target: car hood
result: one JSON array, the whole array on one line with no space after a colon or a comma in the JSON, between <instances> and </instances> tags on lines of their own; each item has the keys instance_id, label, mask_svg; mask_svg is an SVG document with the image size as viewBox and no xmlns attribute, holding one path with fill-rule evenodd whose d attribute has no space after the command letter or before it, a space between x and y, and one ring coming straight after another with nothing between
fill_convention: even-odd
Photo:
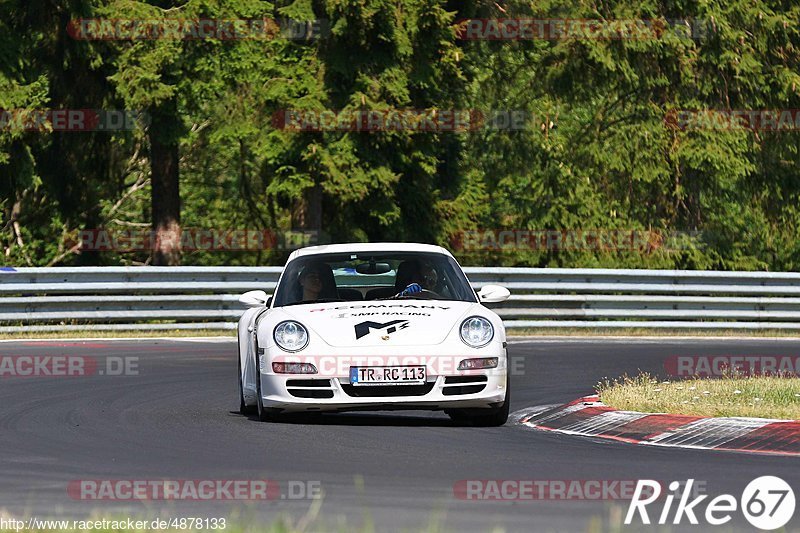
<instances>
[{"instance_id":1,"label":"car hood","mask_svg":"<svg viewBox=\"0 0 800 533\"><path fill-rule=\"evenodd\" d=\"M485 315L486 309L478 303L453 301L403 299L405 300L390 300L299 305L281 308L288 318L298 321L328 344L337 347L432 345L442 343L463 318L472 314Z\"/></svg>"}]
</instances>

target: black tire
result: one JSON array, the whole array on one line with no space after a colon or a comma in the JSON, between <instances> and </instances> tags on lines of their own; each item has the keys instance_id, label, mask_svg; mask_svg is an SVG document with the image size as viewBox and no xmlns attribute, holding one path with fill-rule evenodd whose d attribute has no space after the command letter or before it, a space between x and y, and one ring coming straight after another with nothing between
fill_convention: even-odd
<instances>
[{"instance_id":1,"label":"black tire","mask_svg":"<svg viewBox=\"0 0 800 533\"><path fill-rule=\"evenodd\" d=\"M257 388L257 414L258 418L261 422L265 422L274 421L275 417L272 411L267 409L263 406L262 399L262 395L261 378L260 371L257 366L256 376Z\"/></svg>"},{"instance_id":2,"label":"black tire","mask_svg":"<svg viewBox=\"0 0 800 533\"><path fill-rule=\"evenodd\" d=\"M508 419L510 411L511 392L510 383L510 376L507 376L506 396L501 406L488 409L454 409L445 411L451 419L456 423L481 427L496 427L504 425Z\"/></svg>"},{"instance_id":3,"label":"black tire","mask_svg":"<svg viewBox=\"0 0 800 533\"><path fill-rule=\"evenodd\" d=\"M454 422L460 425L471 425L469 414L468 414L470 410L466 409L446 409L445 412L450 418Z\"/></svg>"},{"instance_id":4,"label":"black tire","mask_svg":"<svg viewBox=\"0 0 800 533\"><path fill-rule=\"evenodd\" d=\"M238 358L238 386L240 403L239 410L240 414L245 415L250 415L255 413L256 409L254 406L250 406L246 405L243 393L242 378L241 353L239 351Z\"/></svg>"}]
</instances>

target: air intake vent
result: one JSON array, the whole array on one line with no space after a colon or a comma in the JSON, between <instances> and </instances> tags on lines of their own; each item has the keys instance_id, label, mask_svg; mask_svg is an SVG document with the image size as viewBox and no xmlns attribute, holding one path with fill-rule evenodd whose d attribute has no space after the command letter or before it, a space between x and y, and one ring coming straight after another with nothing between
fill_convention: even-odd
<instances>
[{"instance_id":1,"label":"air intake vent","mask_svg":"<svg viewBox=\"0 0 800 533\"><path fill-rule=\"evenodd\" d=\"M294 397L305 398L325 399L334 397L334 393L332 389L330 380L314 379L291 379L286 382L288 393Z\"/></svg>"},{"instance_id":2,"label":"air intake vent","mask_svg":"<svg viewBox=\"0 0 800 533\"><path fill-rule=\"evenodd\" d=\"M347 395L353 397L380 397L403 396L422 396L429 393L433 388L436 382L429 382L423 385L393 385L357 386L341 384L342 388Z\"/></svg>"}]
</instances>

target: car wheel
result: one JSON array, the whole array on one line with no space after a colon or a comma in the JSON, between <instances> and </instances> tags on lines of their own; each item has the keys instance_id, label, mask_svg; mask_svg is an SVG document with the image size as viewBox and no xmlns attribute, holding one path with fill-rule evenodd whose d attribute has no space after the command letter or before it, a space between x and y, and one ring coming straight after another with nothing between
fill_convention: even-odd
<instances>
[{"instance_id":1,"label":"car wheel","mask_svg":"<svg viewBox=\"0 0 800 533\"><path fill-rule=\"evenodd\" d=\"M240 414L245 415L250 415L254 413L256 409L252 406L248 406L245 402L245 399L243 394L242 373L241 357L239 351L238 372L238 385L240 404L239 410Z\"/></svg>"},{"instance_id":2,"label":"car wheel","mask_svg":"<svg viewBox=\"0 0 800 533\"><path fill-rule=\"evenodd\" d=\"M275 417L274 413L270 410L266 409L263 405L262 400L262 394L261 375L260 370L257 365L256 377L257 387L257 411L258 419L263 422L274 421Z\"/></svg>"},{"instance_id":3,"label":"car wheel","mask_svg":"<svg viewBox=\"0 0 800 533\"><path fill-rule=\"evenodd\" d=\"M469 418L468 409L446 409L445 412L450 418L454 422L460 425L469 425Z\"/></svg>"},{"instance_id":4,"label":"car wheel","mask_svg":"<svg viewBox=\"0 0 800 533\"><path fill-rule=\"evenodd\" d=\"M509 416L511 395L510 380L510 376L507 376L507 382L506 395L503 403L501 406L489 409L461 409L445 410L446 414L456 423L482 427L495 427L504 425L507 421Z\"/></svg>"}]
</instances>

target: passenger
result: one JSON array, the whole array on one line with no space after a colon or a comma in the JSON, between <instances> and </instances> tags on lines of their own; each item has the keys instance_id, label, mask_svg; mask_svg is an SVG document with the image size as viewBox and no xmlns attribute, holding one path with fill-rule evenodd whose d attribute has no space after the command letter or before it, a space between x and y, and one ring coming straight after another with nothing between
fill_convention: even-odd
<instances>
[{"instance_id":1,"label":"passenger","mask_svg":"<svg viewBox=\"0 0 800 533\"><path fill-rule=\"evenodd\" d=\"M338 297L332 272L328 265L320 263L309 263L302 271L299 276L298 281L300 288L300 301L310 301L322 299L338 299Z\"/></svg>"},{"instance_id":2,"label":"passenger","mask_svg":"<svg viewBox=\"0 0 800 533\"><path fill-rule=\"evenodd\" d=\"M395 282L395 289L399 292L405 289L410 284L419 281L420 277L420 266L417 259L403 261L398 267Z\"/></svg>"}]
</instances>

